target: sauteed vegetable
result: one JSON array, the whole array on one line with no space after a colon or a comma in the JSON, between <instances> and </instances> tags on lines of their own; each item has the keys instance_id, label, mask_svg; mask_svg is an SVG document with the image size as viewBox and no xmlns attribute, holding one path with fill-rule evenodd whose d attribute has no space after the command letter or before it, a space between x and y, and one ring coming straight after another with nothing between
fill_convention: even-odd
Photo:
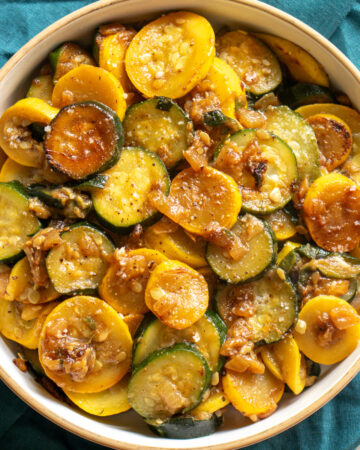
<instances>
[{"instance_id":1,"label":"sauteed vegetable","mask_svg":"<svg viewBox=\"0 0 360 450\"><path fill-rule=\"evenodd\" d=\"M102 25L94 32L92 53L70 41L53 50L30 86L26 97L8 108L0 117L0 147L7 158L0 171L0 329L3 336L19 344L17 367L34 371L39 381L91 415L103 416L123 413L131 408L141 415L154 432L168 438L190 438L212 433L222 422L224 410L229 403L253 422L273 414L287 386L294 396L313 384L321 373L320 364L335 364L350 355L360 340L360 293L358 289L360 266L360 116L345 95L335 91L321 65L301 47L275 36L238 29L214 31L207 19L193 12L171 12L142 26L117 23Z\"/></svg>"}]
</instances>

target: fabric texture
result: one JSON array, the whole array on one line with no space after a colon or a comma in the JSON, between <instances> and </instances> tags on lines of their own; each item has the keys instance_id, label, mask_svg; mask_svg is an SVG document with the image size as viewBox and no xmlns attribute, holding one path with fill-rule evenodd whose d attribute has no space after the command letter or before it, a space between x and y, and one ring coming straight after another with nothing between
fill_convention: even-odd
<instances>
[{"instance_id":1,"label":"fabric texture","mask_svg":"<svg viewBox=\"0 0 360 450\"><path fill-rule=\"evenodd\" d=\"M358 375L337 397L309 418L291 429L262 443L249 447L252 450L353 450L360 442L360 375ZM73 435L59 428L32 410L13 394L4 384L0 382L0 450L7 450L84 450L99 450L103 448ZM360 3L356 0L266 0L267 3L291 14L308 24L329 39L350 58L353 63L360 68L360 47L357 42L360 35ZM25 43L44 28L65 15L92 2L80 0L63 0L59 1L43 0L0 0L0 67Z\"/></svg>"}]
</instances>

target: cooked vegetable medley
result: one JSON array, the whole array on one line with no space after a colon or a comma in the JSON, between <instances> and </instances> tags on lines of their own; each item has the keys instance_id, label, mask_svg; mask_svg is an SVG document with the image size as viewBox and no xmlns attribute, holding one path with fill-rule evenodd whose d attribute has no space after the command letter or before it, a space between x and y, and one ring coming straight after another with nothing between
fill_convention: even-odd
<instances>
[{"instance_id":1,"label":"cooked vegetable medley","mask_svg":"<svg viewBox=\"0 0 360 450\"><path fill-rule=\"evenodd\" d=\"M54 50L33 80L25 98L10 106L0 117L0 149L5 159L0 174L0 330L4 337L19 344L17 367L34 371L42 384L90 414L104 417L134 409L157 435L171 438L192 438L215 432L229 403L253 422L274 413L287 385L294 396L313 384L321 372L320 365L331 365L344 359L357 347L360 335L360 117L345 94L334 91L321 65L301 47L278 37L236 29L215 33L207 19L192 12L171 12L139 28L117 23L102 25L96 30L91 53L71 41Z\"/></svg>"}]
</instances>

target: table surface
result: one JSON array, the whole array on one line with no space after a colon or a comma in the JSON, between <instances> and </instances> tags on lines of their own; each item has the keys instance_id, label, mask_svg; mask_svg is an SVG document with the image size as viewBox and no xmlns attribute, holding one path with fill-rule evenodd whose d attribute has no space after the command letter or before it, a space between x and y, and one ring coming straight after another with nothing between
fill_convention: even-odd
<instances>
[{"instance_id":1,"label":"table surface","mask_svg":"<svg viewBox=\"0 0 360 450\"><path fill-rule=\"evenodd\" d=\"M311 417L289 430L265 442L248 447L252 450L283 450L287 449L322 450L348 450L355 449L360 441L360 373L339 395ZM76 450L99 450L103 448L80 438L59 428L28 407L9 390L1 381L0 384L0 450L7 450ZM329 39L350 58L355 65L360 69L360 47L358 39L360 35L360 0L267 0L264 2L281 9L304 21ZM32 37L54 21L75 10L92 2L80 0L59 1L43 0L0 0L0 67L24 44Z\"/></svg>"}]
</instances>

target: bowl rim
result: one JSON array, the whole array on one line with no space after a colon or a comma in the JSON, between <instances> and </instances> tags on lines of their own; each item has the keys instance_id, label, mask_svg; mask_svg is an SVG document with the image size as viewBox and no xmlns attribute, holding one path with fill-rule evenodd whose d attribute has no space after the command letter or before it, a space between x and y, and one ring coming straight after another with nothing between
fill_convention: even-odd
<instances>
[{"instance_id":1,"label":"bowl rim","mask_svg":"<svg viewBox=\"0 0 360 450\"><path fill-rule=\"evenodd\" d=\"M60 416L34 398L4 370L0 364L0 379L22 400L29 406L47 419L64 429L83 438L108 447L135 450L142 448L147 450L169 450L169 447L149 446L140 446L101 435L93 431L80 428L75 424ZM257 434L254 442L254 436L242 437L226 443L210 447L219 450L224 450L243 447L263 441L287 430L313 414L339 393L355 376L360 370L360 354L334 387L323 394L309 407L302 410L295 416L286 419L280 423ZM77 19L104 7L132 2L132 0L99 0L74 11L56 21L37 34L18 50L0 69L0 83L7 74L18 64L28 51L50 36L54 32ZM226 0L230 2L241 4L266 12L289 23L296 28L310 36L342 63L360 85L360 72L356 67L339 49L313 28L287 13L277 8L257 0ZM190 448L194 450L200 450L209 449L208 444Z\"/></svg>"}]
</instances>

